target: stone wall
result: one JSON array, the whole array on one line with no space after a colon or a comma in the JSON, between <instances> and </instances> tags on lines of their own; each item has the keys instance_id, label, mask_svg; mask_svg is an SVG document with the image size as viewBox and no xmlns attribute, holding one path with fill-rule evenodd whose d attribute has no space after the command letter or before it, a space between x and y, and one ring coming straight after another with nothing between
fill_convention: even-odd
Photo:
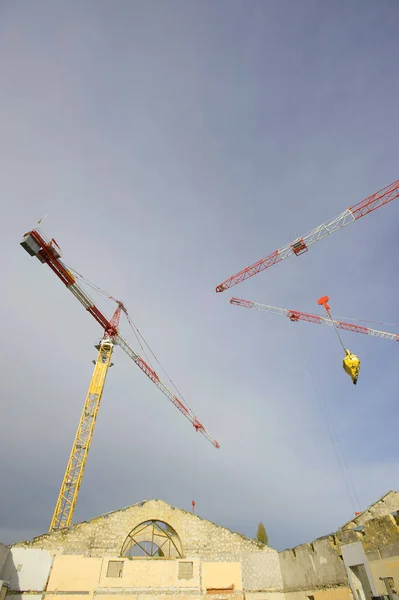
<instances>
[{"instance_id":1,"label":"stone wall","mask_svg":"<svg viewBox=\"0 0 399 600\"><path fill-rule=\"evenodd\" d=\"M341 527L341 530L352 529L357 526L361 526L370 520L378 517L385 516L399 509L399 492L390 491L379 500L373 504L364 511Z\"/></svg>"},{"instance_id":2,"label":"stone wall","mask_svg":"<svg viewBox=\"0 0 399 600\"><path fill-rule=\"evenodd\" d=\"M219 561L235 561L244 553L278 554L273 549L201 518L191 513L177 509L160 500L152 500L101 516L90 521L75 525L65 530L40 536L29 542L17 543L15 547L36 548L43 548L54 554L79 554L87 556L98 557L109 555L118 556L125 540L134 527L146 521L154 519L166 522L176 531L182 543L183 555Z\"/></svg>"},{"instance_id":3,"label":"stone wall","mask_svg":"<svg viewBox=\"0 0 399 600\"><path fill-rule=\"evenodd\" d=\"M378 593L382 594L384 590L383 584L378 579L382 576L393 576L399 588L399 517L389 514L384 516L365 521L364 527L357 531L349 528L338 531L336 535L318 539L311 544L306 544L279 553L283 587L287 600L305 599L309 595L313 595L317 598L326 597L320 593L329 590L329 597L337 593L337 599L346 597L345 594L350 594L350 584L347 571L343 559L343 548L353 545L361 544L368 562L375 587Z\"/></svg>"},{"instance_id":4,"label":"stone wall","mask_svg":"<svg viewBox=\"0 0 399 600\"><path fill-rule=\"evenodd\" d=\"M282 590L283 586L279 556L277 552L258 553L249 552L241 553L241 562L243 586L244 590L249 591L278 591Z\"/></svg>"},{"instance_id":5,"label":"stone wall","mask_svg":"<svg viewBox=\"0 0 399 600\"><path fill-rule=\"evenodd\" d=\"M364 549L377 594L386 594L386 588L380 577L393 577L396 587L399 588L399 517L390 514L366 522L361 531L357 532L346 530L339 533L342 544L346 543L353 546L356 541L361 543Z\"/></svg>"},{"instance_id":6,"label":"stone wall","mask_svg":"<svg viewBox=\"0 0 399 600\"><path fill-rule=\"evenodd\" d=\"M102 562L119 556L127 536L137 525L150 520L165 521L175 530L182 544L183 558L198 566L198 583L191 583L197 595L207 593L199 582L213 575L215 588L233 583L237 600L244 592L248 600L305 600L312 595L317 600L349 600L351 596L348 571L343 559L343 547L360 543L366 555L372 579L393 576L399 585L399 516L388 514L371 519L365 519L364 524L355 528L346 526L333 535L317 539L311 544L306 544L278 553L273 549L203 519L191 513L177 509L159 500L151 500L94 519L74 526L68 529L38 537L31 542L23 542L14 546L12 552L36 549L45 550L64 566L71 561L96 560ZM382 512L399 507L399 497L393 492L371 507L370 511ZM125 577L132 576L132 581L138 581L139 561L132 560L126 567ZM171 561L161 574L166 583L166 576L173 578L178 565L175 559ZM161 558L151 560L154 569L161 569ZM375 588L382 594L382 583L376 583ZM143 564L151 565L147 559L141 559ZM180 583L171 587L179 588Z\"/></svg>"}]
</instances>

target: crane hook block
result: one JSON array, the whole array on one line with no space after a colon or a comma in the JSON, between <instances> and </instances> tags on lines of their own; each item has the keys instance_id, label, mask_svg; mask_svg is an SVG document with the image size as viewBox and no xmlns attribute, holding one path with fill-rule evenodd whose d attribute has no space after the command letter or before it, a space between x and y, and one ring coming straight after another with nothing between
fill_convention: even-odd
<instances>
[{"instance_id":1,"label":"crane hook block","mask_svg":"<svg viewBox=\"0 0 399 600\"><path fill-rule=\"evenodd\" d=\"M351 377L353 384L357 385L356 384L358 379L360 368L360 361L358 357L347 350L347 356L343 360L343 367L346 373Z\"/></svg>"}]
</instances>

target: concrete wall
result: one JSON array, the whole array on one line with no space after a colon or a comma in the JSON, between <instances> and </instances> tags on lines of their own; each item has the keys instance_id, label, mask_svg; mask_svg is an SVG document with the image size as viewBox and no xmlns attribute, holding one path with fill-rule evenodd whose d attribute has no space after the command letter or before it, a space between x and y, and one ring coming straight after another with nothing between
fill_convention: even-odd
<instances>
[{"instance_id":1,"label":"concrete wall","mask_svg":"<svg viewBox=\"0 0 399 600\"><path fill-rule=\"evenodd\" d=\"M357 598L362 587L366 593L377 595L376 587L374 583L368 560L361 541L341 546L342 554L352 592L355 598ZM360 566L362 566L364 570L364 575L367 580L366 584L361 580L357 571Z\"/></svg>"},{"instance_id":2,"label":"concrete wall","mask_svg":"<svg viewBox=\"0 0 399 600\"><path fill-rule=\"evenodd\" d=\"M11 548L2 571L2 578L9 582L9 591L44 591L46 586L52 563L52 557L48 551L40 549Z\"/></svg>"},{"instance_id":3,"label":"concrete wall","mask_svg":"<svg viewBox=\"0 0 399 600\"><path fill-rule=\"evenodd\" d=\"M291 550L287 550L280 553L280 561L284 591L305 591L330 586L347 586L348 581L346 571L343 562L340 557L339 549L333 536L328 537L317 540L311 544L305 544L297 547Z\"/></svg>"}]
</instances>

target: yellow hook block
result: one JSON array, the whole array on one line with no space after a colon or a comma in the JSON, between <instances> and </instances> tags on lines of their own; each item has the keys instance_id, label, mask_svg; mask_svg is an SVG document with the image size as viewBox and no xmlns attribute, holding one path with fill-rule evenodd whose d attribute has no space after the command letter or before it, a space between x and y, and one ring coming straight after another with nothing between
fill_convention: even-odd
<instances>
[{"instance_id":1,"label":"yellow hook block","mask_svg":"<svg viewBox=\"0 0 399 600\"><path fill-rule=\"evenodd\" d=\"M360 361L358 357L354 354L347 350L346 349L347 355L343 360L343 367L346 373L351 377L353 384L356 385L359 374L360 368Z\"/></svg>"}]
</instances>

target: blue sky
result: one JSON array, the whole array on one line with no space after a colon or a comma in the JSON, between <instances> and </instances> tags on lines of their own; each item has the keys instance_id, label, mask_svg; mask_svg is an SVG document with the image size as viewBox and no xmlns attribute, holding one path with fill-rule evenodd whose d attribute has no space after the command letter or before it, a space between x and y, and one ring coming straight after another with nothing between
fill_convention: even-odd
<instances>
[{"instance_id":1,"label":"blue sky","mask_svg":"<svg viewBox=\"0 0 399 600\"><path fill-rule=\"evenodd\" d=\"M214 287L229 276L397 179L398 102L397 39L398 3L391 1L209 1L40 1L3 3L0 9L0 123L3 289L0 301L3 321L0 459L3 484L0 491L0 540L9 544L47 531L89 382L100 330L51 272L21 250L19 240L45 212L49 213L42 229L61 244L65 260L92 281L126 303L131 316L204 425L221 442L220 451L207 444L118 348L106 387L74 519L80 521L154 496L188 510L194 497L199 515L252 537L260 520L265 523L271 544L279 550L333 531L352 516L354 509L343 479L322 408L328 413L335 441L347 464L361 509L398 484L397 348L392 342L346 333L344 343L362 359L359 384L354 387L342 369L342 351L332 331L304 323L295 325L281 318L233 307L227 302L232 295L282 307L317 313L317 297L329 294L333 315L398 323L396 274L399 266L396 248L399 215L396 201L314 246L305 256L290 259L220 295Z\"/></svg>"}]
</instances>

